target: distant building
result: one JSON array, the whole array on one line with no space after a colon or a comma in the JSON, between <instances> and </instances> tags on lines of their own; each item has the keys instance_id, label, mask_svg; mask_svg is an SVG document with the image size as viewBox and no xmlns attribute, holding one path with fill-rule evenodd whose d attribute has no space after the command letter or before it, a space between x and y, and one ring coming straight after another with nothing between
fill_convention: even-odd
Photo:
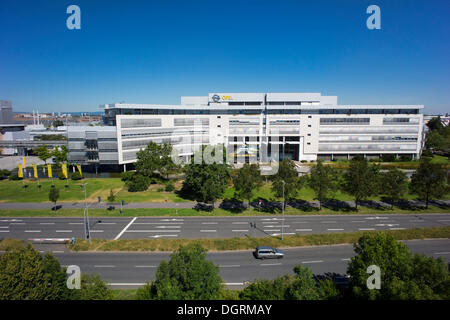
<instances>
[{"instance_id":1,"label":"distant building","mask_svg":"<svg viewBox=\"0 0 450 320\"><path fill-rule=\"evenodd\" d=\"M13 124L13 120L12 103L11 101L4 100L0 100L0 124Z\"/></svg>"}]
</instances>

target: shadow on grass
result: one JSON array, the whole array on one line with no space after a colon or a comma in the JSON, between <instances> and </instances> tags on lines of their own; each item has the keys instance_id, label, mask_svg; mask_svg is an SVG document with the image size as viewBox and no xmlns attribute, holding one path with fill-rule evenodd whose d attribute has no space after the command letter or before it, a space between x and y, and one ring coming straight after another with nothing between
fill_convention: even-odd
<instances>
[{"instance_id":1,"label":"shadow on grass","mask_svg":"<svg viewBox=\"0 0 450 320\"><path fill-rule=\"evenodd\" d=\"M230 198L232 199L223 199L219 206L221 209L228 211L232 213L241 213L248 209L245 205L244 202L234 198Z\"/></svg>"}]
</instances>

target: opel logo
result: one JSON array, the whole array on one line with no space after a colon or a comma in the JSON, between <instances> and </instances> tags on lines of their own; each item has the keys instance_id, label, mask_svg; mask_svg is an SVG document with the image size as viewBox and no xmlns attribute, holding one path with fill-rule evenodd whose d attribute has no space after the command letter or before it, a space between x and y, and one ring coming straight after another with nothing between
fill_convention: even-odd
<instances>
[{"instance_id":1,"label":"opel logo","mask_svg":"<svg viewBox=\"0 0 450 320\"><path fill-rule=\"evenodd\" d=\"M217 102L216 103L220 101L220 96L216 94L212 96L212 97L213 102Z\"/></svg>"}]
</instances>

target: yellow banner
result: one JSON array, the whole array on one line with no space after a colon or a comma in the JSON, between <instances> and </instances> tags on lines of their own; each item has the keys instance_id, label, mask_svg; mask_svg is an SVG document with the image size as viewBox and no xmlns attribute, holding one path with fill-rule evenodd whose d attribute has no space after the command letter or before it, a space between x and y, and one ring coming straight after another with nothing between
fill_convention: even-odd
<instances>
[{"instance_id":1,"label":"yellow banner","mask_svg":"<svg viewBox=\"0 0 450 320\"><path fill-rule=\"evenodd\" d=\"M77 164L76 166L80 174L81 175L82 175L81 166Z\"/></svg>"},{"instance_id":2,"label":"yellow banner","mask_svg":"<svg viewBox=\"0 0 450 320\"><path fill-rule=\"evenodd\" d=\"M19 178L23 178L23 173L22 164L18 164L18 176Z\"/></svg>"},{"instance_id":3,"label":"yellow banner","mask_svg":"<svg viewBox=\"0 0 450 320\"><path fill-rule=\"evenodd\" d=\"M36 164L32 164L32 165L34 172L34 178L38 178L38 175L37 168Z\"/></svg>"},{"instance_id":4,"label":"yellow banner","mask_svg":"<svg viewBox=\"0 0 450 320\"><path fill-rule=\"evenodd\" d=\"M67 180L68 175L67 174L67 165L65 164L63 164L61 165L62 173Z\"/></svg>"},{"instance_id":5,"label":"yellow banner","mask_svg":"<svg viewBox=\"0 0 450 320\"><path fill-rule=\"evenodd\" d=\"M51 164L49 164L47 165L48 171L48 178L52 178L52 169Z\"/></svg>"},{"instance_id":6,"label":"yellow banner","mask_svg":"<svg viewBox=\"0 0 450 320\"><path fill-rule=\"evenodd\" d=\"M23 165L25 169L26 167L26 161L24 156L23 158Z\"/></svg>"}]
</instances>

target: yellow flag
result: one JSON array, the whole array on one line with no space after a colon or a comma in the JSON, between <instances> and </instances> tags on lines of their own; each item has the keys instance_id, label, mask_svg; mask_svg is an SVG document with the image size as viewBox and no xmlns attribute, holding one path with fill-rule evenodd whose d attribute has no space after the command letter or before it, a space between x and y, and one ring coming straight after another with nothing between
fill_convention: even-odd
<instances>
[{"instance_id":1,"label":"yellow flag","mask_svg":"<svg viewBox=\"0 0 450 320\"><path fill-rule=\"evenodd\" d=\"M32 165L34 172L34 178L38 178L37 168L36 164L32 164Z\"/></svg>"},{"instance_id":2,"label":"yellow flag","mask_svg":"<svg viewBox=\"0 0 450 320\"><path fill-rule=\"evenodd\" d=\"M62 173L67 180L67 168L66 164L63 164L61 165Z\"/></svg>"},{"instance_id":3,"label":"yellow flag","mask_svg":"<svg viewBox=\"0 0 450 320\"><path fill-rule=\"evenodd\" d=\"M81 175L82 175L81 166L77 164L76 166L80 174Z\"/></svg>"},{"instance_id":4,"label":"yellow flag","mask_svg":"<svg viewBox=\"0 0 450 320\"><path fill-rule=\"evenodd\" d=\"M51 164L49 164L47 165L48 171L48 178L52 178L52 169Z\"/></svg>"},{"instance_id":5,"label":"yellow flag","mask_svg":"<svg viewBox=\"0 0 450 320\"><path fill-rule=\"evenodd\" d=\"M19 178L23 178L23 173L22 164L19 163L18 166L18 176Z\"/></svg>"},{"instance_id":6,"label":"yellow flag","mask_svg":"<svg viewBox=\"0 0 450 320\"><path fill-rule=\"evenodd\" d=\"M23 165L25 169L26 167L26 161L24 156L23 158Z\"/></svg>"}]
</instances>

